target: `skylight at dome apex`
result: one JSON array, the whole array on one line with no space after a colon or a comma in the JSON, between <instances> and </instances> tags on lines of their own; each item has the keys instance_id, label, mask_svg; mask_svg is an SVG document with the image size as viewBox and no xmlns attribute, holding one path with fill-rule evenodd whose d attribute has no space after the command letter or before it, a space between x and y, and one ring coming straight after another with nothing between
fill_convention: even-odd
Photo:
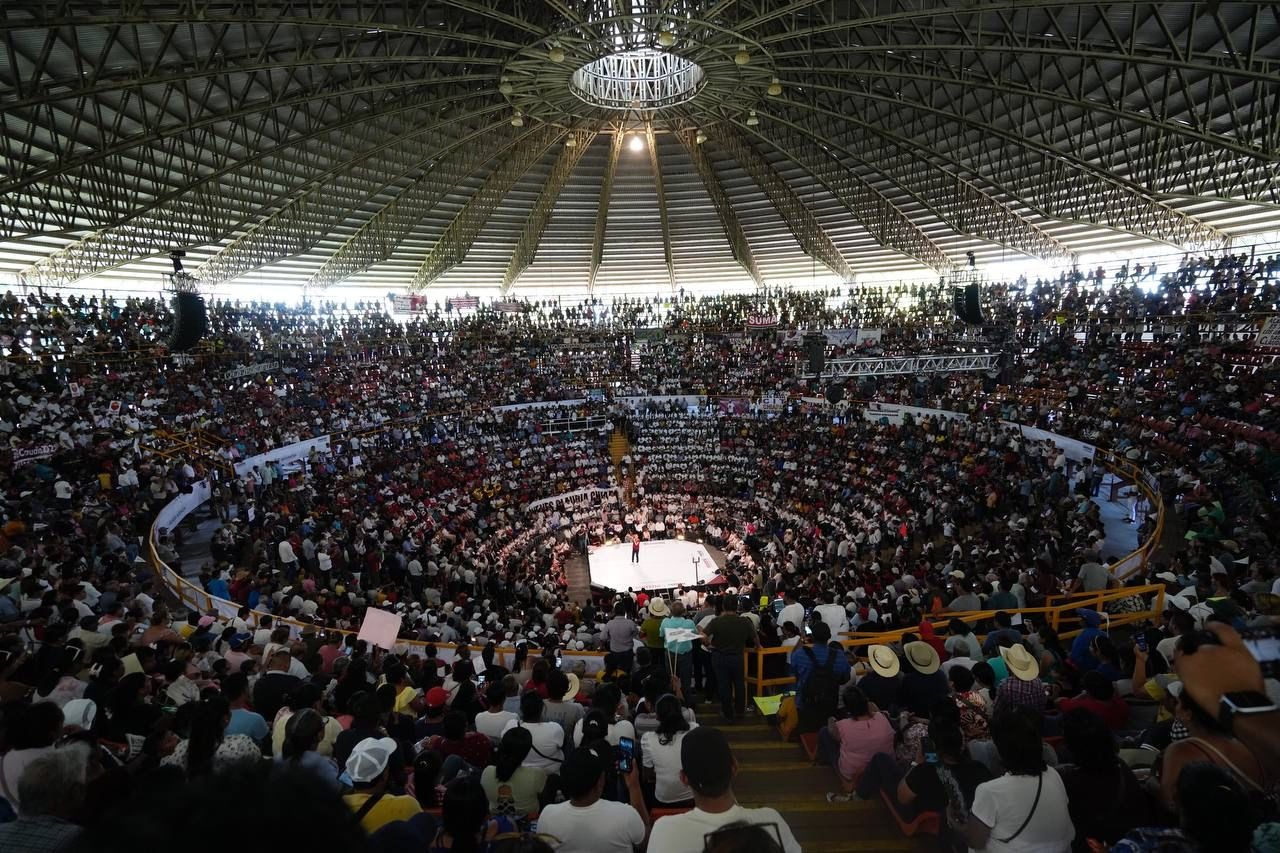
<instances>
[{"instance_id":1,"label":"skylight at dome apex","mask_svg":"<svg viewBox=\"0 0 1280 853\"><path fill-rule=\"evenodd\" d=\"M7 0L0 8L0 285L159 288L173 249L187 252L186 266L206 287L272 285L304 287L530 296L555 291L706 290L949 276L974 258L979 267L1022 261L1064 266L1099 253L1218 251L1280 224L1280 19L1271 3L983 3L687 0L467 0L310 6L285 0L138 2Z\"/></svg>"}]
</instances>

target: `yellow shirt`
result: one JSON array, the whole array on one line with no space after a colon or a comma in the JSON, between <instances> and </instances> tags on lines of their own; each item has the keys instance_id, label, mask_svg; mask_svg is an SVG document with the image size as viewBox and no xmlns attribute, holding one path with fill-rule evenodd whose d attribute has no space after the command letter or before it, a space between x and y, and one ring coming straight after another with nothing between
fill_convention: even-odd
<instances>
[{"instance_id":1,"label":"yellow shirt","mask_svg":"<svg viewBox=\"0 0 1280 853\"><path fill-rule=\"evenodd\" d=\"M383 796L361 819L361 826L368 833L372 833L389 823L409 819L420 813L422 809L415 798L407 795L388 795ZM357 812L371 795L366 793L356 793L343 796L344 801L353 813Z\"/></svg>"}]
</instances>

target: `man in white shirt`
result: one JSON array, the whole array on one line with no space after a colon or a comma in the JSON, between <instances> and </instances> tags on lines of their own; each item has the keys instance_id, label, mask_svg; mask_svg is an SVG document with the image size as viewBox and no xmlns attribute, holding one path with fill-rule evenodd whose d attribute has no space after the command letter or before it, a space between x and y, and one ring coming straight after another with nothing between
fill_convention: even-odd
<instances>
[{"instance_id":1,"label":"man in white shirt","mask_svg":"<svg viewBox=\"0 0 1280 853\"><path fill-rule=\"evenodd\" d=\"M518 720L518 715L513 712L504 710L505 694L505 688L499 679L490 683L486 689L485 696L488 706L488 710L477 714L475 718L475 727L476 731L488 737L496 746L500 741L503 733L509 725Z\"/></svg>"},{"instance_id":2,"label":"man in white shirt","mask_svg":"<svg viewBox=\"0 0 1280 853\"><path fill-rule=\"evenodd\" d=\"M730 824L741 823L775 825L784 853L801 853L801 848L782 816L773 808L748 809L738 805L731 784L737 767L724 732L710 727L701 727L684 734L681 745L682 768L679 778L692 789L695 806L690 812L661 818L653 824L648 849L665 853L702 853L705 836ZM544 825L540 820L539 831L546 831ZM766 827L764 831L773 832L773 827Z\"/></svg>"},{"instance_id":3,"label":"man in white shirt","mask_svg":"<svg viewBox=\"0 0 1280 853\"><path fill-rule=\"evenodd\" d=\"M844 607L837 603L829 603L832 597L825 593L819 593L816 597L817 602L813 612L830 628L833 639L839 640L844 632L849 630L848 617Z\"/></svg>"},{"instance_id":4,"label":"man in white shirt","mask_svg":"<svg viewBox=\"0 0 1280 853\"><path fill-rule=\"evenodd\" d=\"M615 760L613 755L601 755L593 747L584 747L573 752L562 765L560 781L569 801L545 807L538 818L538 832L559 838L557 853L631 853L644 842L649 821L634 756L630 772L620 774L628 788L630 805L601 799L607 779L606 767Z\"/></svg>"},{"instance_id":5,"label":"man in white shirt","mask_svg":"<svg viewBox=\"0 0 1280 853\"><path fill-rule=\"evenodd\" d=\"M789 622L795 625L802 632L805 626L804 613L804 606L797 601L794 589L788 587L783 593L785 604L778 616L777 623L780 626Z\"/></svg>"}]
</instances>

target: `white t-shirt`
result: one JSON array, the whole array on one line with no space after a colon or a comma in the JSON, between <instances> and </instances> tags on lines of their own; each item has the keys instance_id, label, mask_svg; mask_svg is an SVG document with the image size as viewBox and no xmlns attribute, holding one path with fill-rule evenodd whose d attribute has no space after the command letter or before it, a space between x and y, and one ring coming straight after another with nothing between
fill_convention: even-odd
<instances>
[{"instance_id":1,"label":"white t-shirt","mask_svg":"<svg viewBox=\"0 0 1280 853\"><path fill-rule=\"evenodd\" d=\"M664 853L702 853L706 834L729 824L743 822L754 824L776 824L785 853L801 853L801 847L782 817L774 808L747 809L738 804L720 813L709 813L697 808L685 813L663 817L654 822L647 849ZM539 822L539 832L545 831Z\"/></svg>"},{"instance_id":2,"label":"white t-shirt","mask_svg":"<svg viewBox=\"0 0 1280 853\"><path fill-rule=\"evenodd\" d=\"M65 480L58 480L54 486L55 494L58 499L65 500L71 500L73 491L71 484Z\"/></svg>"},{"instance_id":3,"label":"white t-shirt","mask_svg":"<svg viewBox=\"0 0 1280 853\"><path fill-rule=\"evenodd\" d=\"M992 829L984 853L1063 853L1070 850L1075 831L1068 810L1068 798L1062 779L1054 768L1048 768L1042 776L1043 786L1031 820L1011 842L1003 842L1018 832L1031 812L1036 797L1037 783L1033 777L1006 775L981 784L977 787L971 814Z\"/></svg>"},{"instance_id":4,"label":"white t-shirt","mask_svg":"<svg viewBox=\"0 0 1280 853\"><path fill-rule=\"evenodd\" d=\"M499 741L508 724L518 719L518 715L512 712L504 710L496 713L484 712L477 714L475 720L475 727L476 731L487 736L496 743Z\"/></svg>"},{"instance_id":5,"label":"white t-shirt","mask_svg":"<svg viewBox=\"0 0 1280 853\"><path fill-rule=\"evenodd\" d=\"M803 632L805 625L803 604L797 603L785 605L778 616L777 623L778 627L784 625L788 622L792 623Z\"/></svg>"},{"instance_id":6,"label":"white t-shirt","mask_svg":"<svg viewBox=\"0 0 1280 853\"><path fill-rule=\"evenodd\" d=\"M531 732L533 747L522 766L542 769L550 773L558 772L564 757L564 729L557 723L550 722L530 723L522 723L518 720L513 720L503 727L502 733L519 725Z\"/></svg>"},{"instance_id":7,"label":"white t-shirt","mask_svg":"<svg viewBox=\"0 0 1280 853\"><path fill-rule=\"evenodd\" d=\"M543 809L538 820L538 833L553 835L562 842L556 847L557 853L633 853L634 848L644 842L645 826L636 810L629 805L601 799L587 807L578 807L569 802L550 805Z\"/></svg>"},{"instance_id":8,"label":"white t-shirt","mask_svg":"<svg viewBox=\"0 0 1280 853\"><path fill-rule=\"evenodd\" d=\"M830 627L833 640L839 640L841 633L849 630L847 614L843 606L838 604L823 604L815 607L813 612L820 616L824 624Z\"/></svg>"},{"instance_id":9,"label":"white t-shirt","mask_svg":"<svg viewBox=\"0 0 1280 853\"><path fill-rule=\"evenodd\" d=\"M668 744L662 744L659 734L655 732L648 732L641 737L641 750L643 766L654 769L655 775L655 798L662 803L676 803L692 799L692 790L680 781L681 761L681 745L685 732L677 732ZM696 723L689 726L691 730L697 727Z\"/></svg>"}]
</instances>

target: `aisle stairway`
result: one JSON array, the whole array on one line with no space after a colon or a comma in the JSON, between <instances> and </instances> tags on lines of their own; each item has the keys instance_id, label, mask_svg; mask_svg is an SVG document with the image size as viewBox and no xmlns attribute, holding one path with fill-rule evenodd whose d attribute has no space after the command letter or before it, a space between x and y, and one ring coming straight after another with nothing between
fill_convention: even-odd
<instances>
[{"instance_id":1,"label":"aisle stairway","mask_svg":"<svg viewBox=\"0 0 1280 853\"><path fill-rule=\"evenodd\" d=\"M632 449L629 441L622 429L615 428L609 440L609 451L617 481L622 486L622 499L627 506L634 506L634 477L623 468L622 460L630 454Z\"/></svg>"},{"instance_id":2,"label":"aisle stairway","mask_svg":"<svg viewBox=\"0 0 1280 853\"><path fill-rule=\"evenodd\" d=\"M906 837L897 827L883 803L876 801L857 801L829 804L825 800L826 791L839 789L834 770L813 765L800 745L782 741L774 729L759 716L749 714L746 722L724 726L739 766L734 786L739 803L749 807L769 806L779 810L792 830L805 853L854 853L858 851L883 851L887 853L936 850L936 838L929 836ZM716 726L718 708L705 704L697 708L698 718Z\"/></svg>"}]
</instances>

